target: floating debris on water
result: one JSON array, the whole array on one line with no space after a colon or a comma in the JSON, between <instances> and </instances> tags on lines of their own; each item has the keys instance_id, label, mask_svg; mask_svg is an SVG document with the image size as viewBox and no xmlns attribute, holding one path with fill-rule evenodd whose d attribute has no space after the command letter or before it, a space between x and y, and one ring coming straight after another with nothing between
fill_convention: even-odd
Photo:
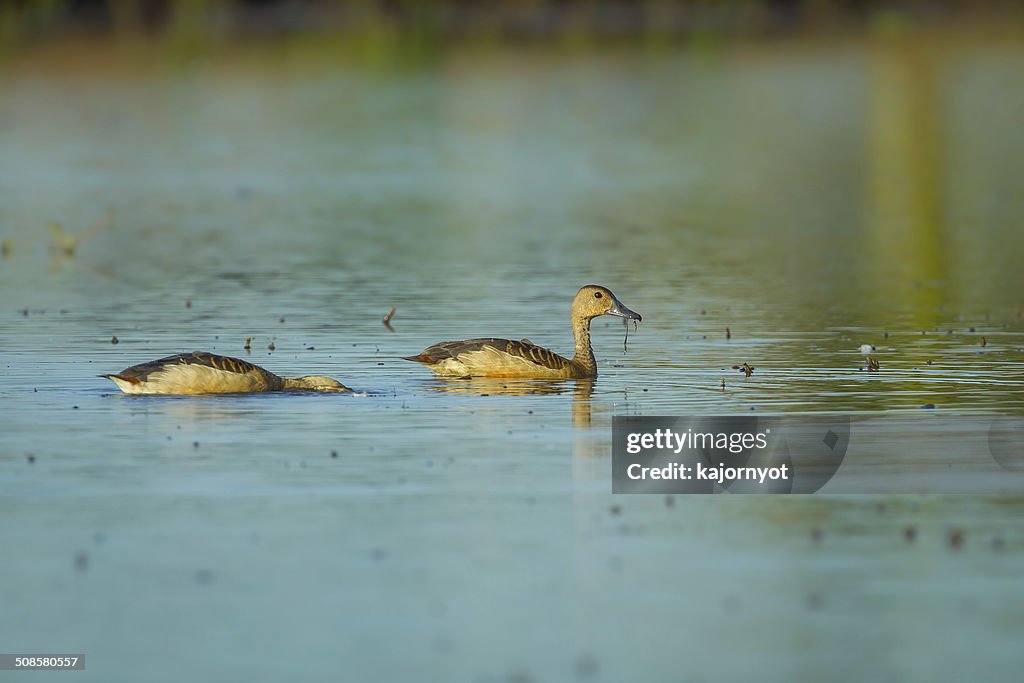
<instances>
[{"instance_id":1,"label":"floating debris on water","mask_svg":"<svg viewBox=\"0 0 1024 683\"><path fill-rule=\"evenodd\" d=\"M725 391L726 389L726 382L724 378L722 378L721 383L721 387L722 391Z\"/></svg>"},{"instance_id":2,"label":"floating debris on water","mask_svg":"<svg viewBox=\"0 0 1024 683\"><path fill-rule=\"evenodd\" d=\"M594 678L598 675L599 669L597 660L591 653L582 653L577 658L575 662L575 673L577 678L582 679Z\"/></svg>"},{"instance_id":3,"label":"floating debris on water","mask_svg":"<svg viewBox=\"0 0 1024 683\"><path fill-rule=\"evenodd\" d=\"M966 535L963 529L959 528L955 528L948 533L947 541L951 548L955 550L960 550L963 546L966 540Z\"/></svg>"},{"instance_id":4,"label":"floating debris on water","mask_svg":"<svg viewBox=\"0 0 1024 683\"><path fill-rule=\"evenodd\" d=\"M68 234L64 232L62 224L58 222L52 221L47 225L52 235L51 250L62 256L69 257L74 257L78 242L77 238L73 235Z\"/></svg>"},{"instance_id":5,"label":"floating debris on water","mask_svg":"<svg viewBox=\"0 0 1024 683\"><path fill-rule=\"evenodd\" d=\"M741 365L733 365L731 369L737 370L744 373L746 377L750 377L756 369L756 367L750 365L746 361Z\"/></svg>"},{"instance_id":6,"label":"floating debris on water","mask_svg":"<svg viewBox=\"0 0 1024 683\"><path fill-rule=\"evenodd\" d=\"M112 336L110 344L115 345L119 343L119 340L117 336Z\"/></svg>"},{"instance_id":7,"label":"floating debris on water","mask_svg":"<svg viewBox=\"0 0 1024 683\"><path fill-rule=\"evenodd\" d=\"M886 330L884 333L883 331L883 338L887 340L889 336L889 334Z\"/></svg>"},{"instance_id":8,"label":"floating debris on water","mask_svg":"<svg viewBox=\"0 0 1024 683\"><path fill-rule=\"evenodd\" d=\"M743 604L739 597L733 594L728 594L722 601L722 608L726 611L733 614L739 613L742 609Z\"/></svg>"},{"instance_id":9,"label":"floating debris on water","mask_svg":"<svg viewBox=\"0 0 1024 683\"><path fill-rule=\"evenodd\" d=\"M251 350L251 346L252 338L251 336L247 336L245 340L244 346L244 350L249 351Z\"/></svg>"},{"instance_id":10,"label":"floating debris on water","mask_svg":"<svg viewBox=\"0 0 1024 683\"><path fill-rule=\"evenodd\" d=\"M979 344L981 347L985 347L988 343L986 338L987 337L983 336L980 339Z\"/></svg>"},{"instance_id":11,"label":"floating debris on water","mask_svg":"<svg viewBox=\"0 0 1024 683\"><path fill-rule=\"evenodd\" d=\"M928 403L921 406L922 409L935 409L936 405L932 403Z\"/></svg>"},{"instance_id":12,"label":"floating debris on water","mask_svg":"<svg viewBox=\"0 0 1024 683\"><path fill-rule=\"evenodd\" d=\"M811 529L810 534L810 538L813 543L819 543L822 541L824 533L820 528L816 527Z\"/></svg>"},{"instance_id":13,"label":"floating debris on water","mask_svg":"<svg viewBox=\"0 0 1024 683\"><path fill-rule=\"evenodd\" d=\"M880 367L879 361L871 356L867 356L866 359L867 365L867 369L869 372L874 371L879 371Z\"/></svg>"},{"instance_id":14,"label":"floating debris on water","mask_svg":"<svg viewBox=\"0 0 1024 683\"><path fill-rule=\"evenodd\" d=\"M908 526L903 529L903 537L907 543L912 543L916 540L917 534L917 529L913 526Z\"/></svg>"},{"instance_id":15,"label":"floating debris on water","mask_svg":"<svg viewBox=\"0 0 1024 683\"><path fill-rule=\"evenodd\" d=\"M186 309L190 309L192 307L192 303L191 299L186 299L185 302L185 307Z\"/></svg>"},{"instance_id":16,"label":"floating debris on water","mask_svg":"<svg viewBox=\"0 0 1024 683\"><path fill-rule=\"evenodd\" d=\"M333 458L337 458L338 456L338 454L336 450L332 450L330 454L330 457Z\"/></svg>"},{"instance_id":17,"label":"floating debris on water","mask_svg":"<svg viewBox=\"0 0 1024 683\"><path fill-rule=\"evenodd\" d=\"M726 327L726 331L725 329L726 335L726 339L729 340L731 339L731 331L729 327Z\"/></svg>"},{"instance_id":18,"label":"floating debris on water","mask_svg":"<svg viewBox=\"0 0 1024 683\"><path fill-rule=\"evenodd\" d=\"M267 348L268 350L273 351L276 349L276 345L274 341L273 340L268 344Z\"/></svg>"},{"instance_id":19,"label":"floating debris on water","mask_svg":"<svg viewBox=\"0 0 1024 683\"><path fill-rule=\"evenodd\" d=\"M77 551L74 557L74 568L80 572L84 572L88 568L89 560L88 554L84 551Z\"/></svg>"},{"instance_id":20,"label":"floating debris on water","mask_svg":"<svg viewBox=\"0 0 1024 683\"><path fill-rule=\"evenodd\" d=\"M0 256L5 259L11 255L13 251L13 244L10 239L4 239L0 244ZM1019 316L1019 310L1018 312L1018 318Z\"/></svg>"},{"instance_id":21,"label":"floating debris on water","mask_svg":"<svg viewBox=\"0 0 1024 683\"><path fill-rule=\"evenodd\" d=\"M28 463L30 464L34 464L36 460L36 455L29 453L26 458Z\"/></svg>"},{"instance_id":22,"label":"floating debris on water","mask_svg":"<svg viewBox=\"0 0 1024 683\"><path fill-rule=\"evenodd\" d=\"M209 585L215 580L215 573L209 569L200 569L195 572L194 577L195 582L200 585Z\"/></svg>"},{"instance_id":23,"label":"floating debris on water","mask_svg":"<svg viewBox=\"0 0 1024 683\"><path fill-rule=\"evenodd\" d=\"M391 321L396 311L396 307L391 307L385 315L382 320L385 327L390 331L394 332L394 329L391 324Z\"/></svg>"}]
</instances>

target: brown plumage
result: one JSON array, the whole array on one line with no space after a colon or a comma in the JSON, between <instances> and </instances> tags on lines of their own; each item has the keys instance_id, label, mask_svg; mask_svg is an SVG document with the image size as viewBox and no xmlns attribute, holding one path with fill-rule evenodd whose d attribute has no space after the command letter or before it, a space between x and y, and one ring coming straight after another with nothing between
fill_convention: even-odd
<instances>
[{"instance_id":1,"label":"brown plumage","mask_svg":"<svg viewBox=\"0 0 1024 683\"><path fill-rule=\"evenodd\" d=\"M197 351L190 353L173 355L153 361L132 366L115 374L99 375L113 381L123 392L131 394L173 394L190 395L220 393L238 393L301 390L336 392L350 391L347 387L333 379L321 376L308 376L297 378L284 378L241 359Z\"/></svg>"},{"instance_id":2,"label":"brown plumage","mask_svg":"<svg viewBox=\"0 0 1024 683\"><path fill-rule=\"evenodd\" d=\"M571 360L561 356L526 339L518 341L496 338L479 338L460 341L449 341L432 345L419 354L405 359L424 364L438 375L460 377L510 377L569 378L592 377L597 376L597 368L590 341L590 323L593 318L608 314L639 321L641 316L623 305L608 288L596 285L587 285L580 289L573 301L571 313L571 321L575 344L575 354Z\"/></svg>"},{"instance_id":3,"label":"brown plumage","mask_svg":"<svg viewBox=\"0 0 1024 683\"><path fill-rule=\"evenodd\" d=\"M442 342L429 347L417 356L406 358L430 365L449 359L456 359L465 354L482 351L488 348L501 352L512 357L519 358L544 368L560 372L571 366L571 361L545 348L536 345L525 339L519 341L496 338L480 338L460 341Z\"/></svg>"}]
</instances>

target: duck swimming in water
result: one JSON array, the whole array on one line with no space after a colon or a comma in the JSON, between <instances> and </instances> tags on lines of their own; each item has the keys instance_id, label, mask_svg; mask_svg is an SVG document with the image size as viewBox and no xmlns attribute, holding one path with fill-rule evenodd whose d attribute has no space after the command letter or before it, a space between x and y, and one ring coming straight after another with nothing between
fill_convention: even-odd
<instances>
[{"instance_id":1,"label":"duck swimming in water","mask_svg":"<svg viewBox=\"0 0 1024 683\"><path fill-rule=\"evenodd\" d=\"M521 377L559 379L570 378L591 378L597 376L597 367L590 340L590 326L592 319L602 315L611 315L641 322L642 316L622 304L609 289L598 285L586 285L579 290L572 303L571 322L575 344L575 353L571 360L563 357L526 339L518 341L504 339L488 338L443 342L430 346L418 355L405 358L425 365L438 376L459 377Z\"/></svg>"},{"instance_id":2,"label":"duck swimming in water","mask_svg":"<svg viewBox=\"0 0 1024 683\"><path fill-rule=\"evenodd\" d=\"M125 394L160 394L189 395L303 390L326 392L346 392L351 390L338 381L325 376L307 376L296 378L283 378L257 366L240 359L198 351L190 353L174 355L130 367L116 374L99 375L112 380Z\"/></svg>"}]
</instances>

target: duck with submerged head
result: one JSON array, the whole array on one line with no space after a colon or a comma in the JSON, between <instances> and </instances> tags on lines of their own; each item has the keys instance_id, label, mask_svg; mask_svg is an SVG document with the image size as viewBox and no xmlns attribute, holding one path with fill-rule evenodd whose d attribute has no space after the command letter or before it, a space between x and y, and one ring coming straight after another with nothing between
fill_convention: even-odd
<instances>
[{"instance_id":1,"label":"duck with submerged head","mask_svg":"<svg viewBox=\"0 0 1024 683\"><path fill-rule=\"evenodd\" d=\"M174 355L130 367L116 374L105 374L99 376L112 380L125 394L158 394L187 395L289 391L347 392L351 390L338 381L325 376L307 376L296 378L284 378L243 360L199 351L190 353Z\"/></svg>"},{"instance_id":2,"label":"duck with submerged head","mask_svg":"<svg viewBox=\"0 0 1024 683\"><path fill-rule=\"evenodd\" d=\"M404 358L425 365L438 376L457 377L523 377L556 379L597 377L597 366L590 341L590 326L593 319L602 315L611 315L640 322L643 317L621 303L608 288L597 285L586 285L579 290L572 303L571 322L575 344L575 352L572 359L565 358L526 339L518 341L493 338L483 338L438 343L427 348L418 355Z\"/></svg>"}]
</instances>

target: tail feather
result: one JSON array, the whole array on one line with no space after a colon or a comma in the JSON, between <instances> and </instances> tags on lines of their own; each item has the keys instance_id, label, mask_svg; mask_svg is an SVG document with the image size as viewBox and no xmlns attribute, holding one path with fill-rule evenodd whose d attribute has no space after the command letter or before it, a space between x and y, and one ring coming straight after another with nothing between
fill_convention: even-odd
<instances>
[{"instance_id":1,"label":"tail feather","mask_svg":"<svg viewBox=\"0 0 1024 683\"><path fill-rule=\"evenodd\" d=\"M101 374L97 376L103 378L113 380L121 380L133 384L140 384L141 382L138 378L129 376L125 376L120 374Z\"/></svg>"}]
</instances>

